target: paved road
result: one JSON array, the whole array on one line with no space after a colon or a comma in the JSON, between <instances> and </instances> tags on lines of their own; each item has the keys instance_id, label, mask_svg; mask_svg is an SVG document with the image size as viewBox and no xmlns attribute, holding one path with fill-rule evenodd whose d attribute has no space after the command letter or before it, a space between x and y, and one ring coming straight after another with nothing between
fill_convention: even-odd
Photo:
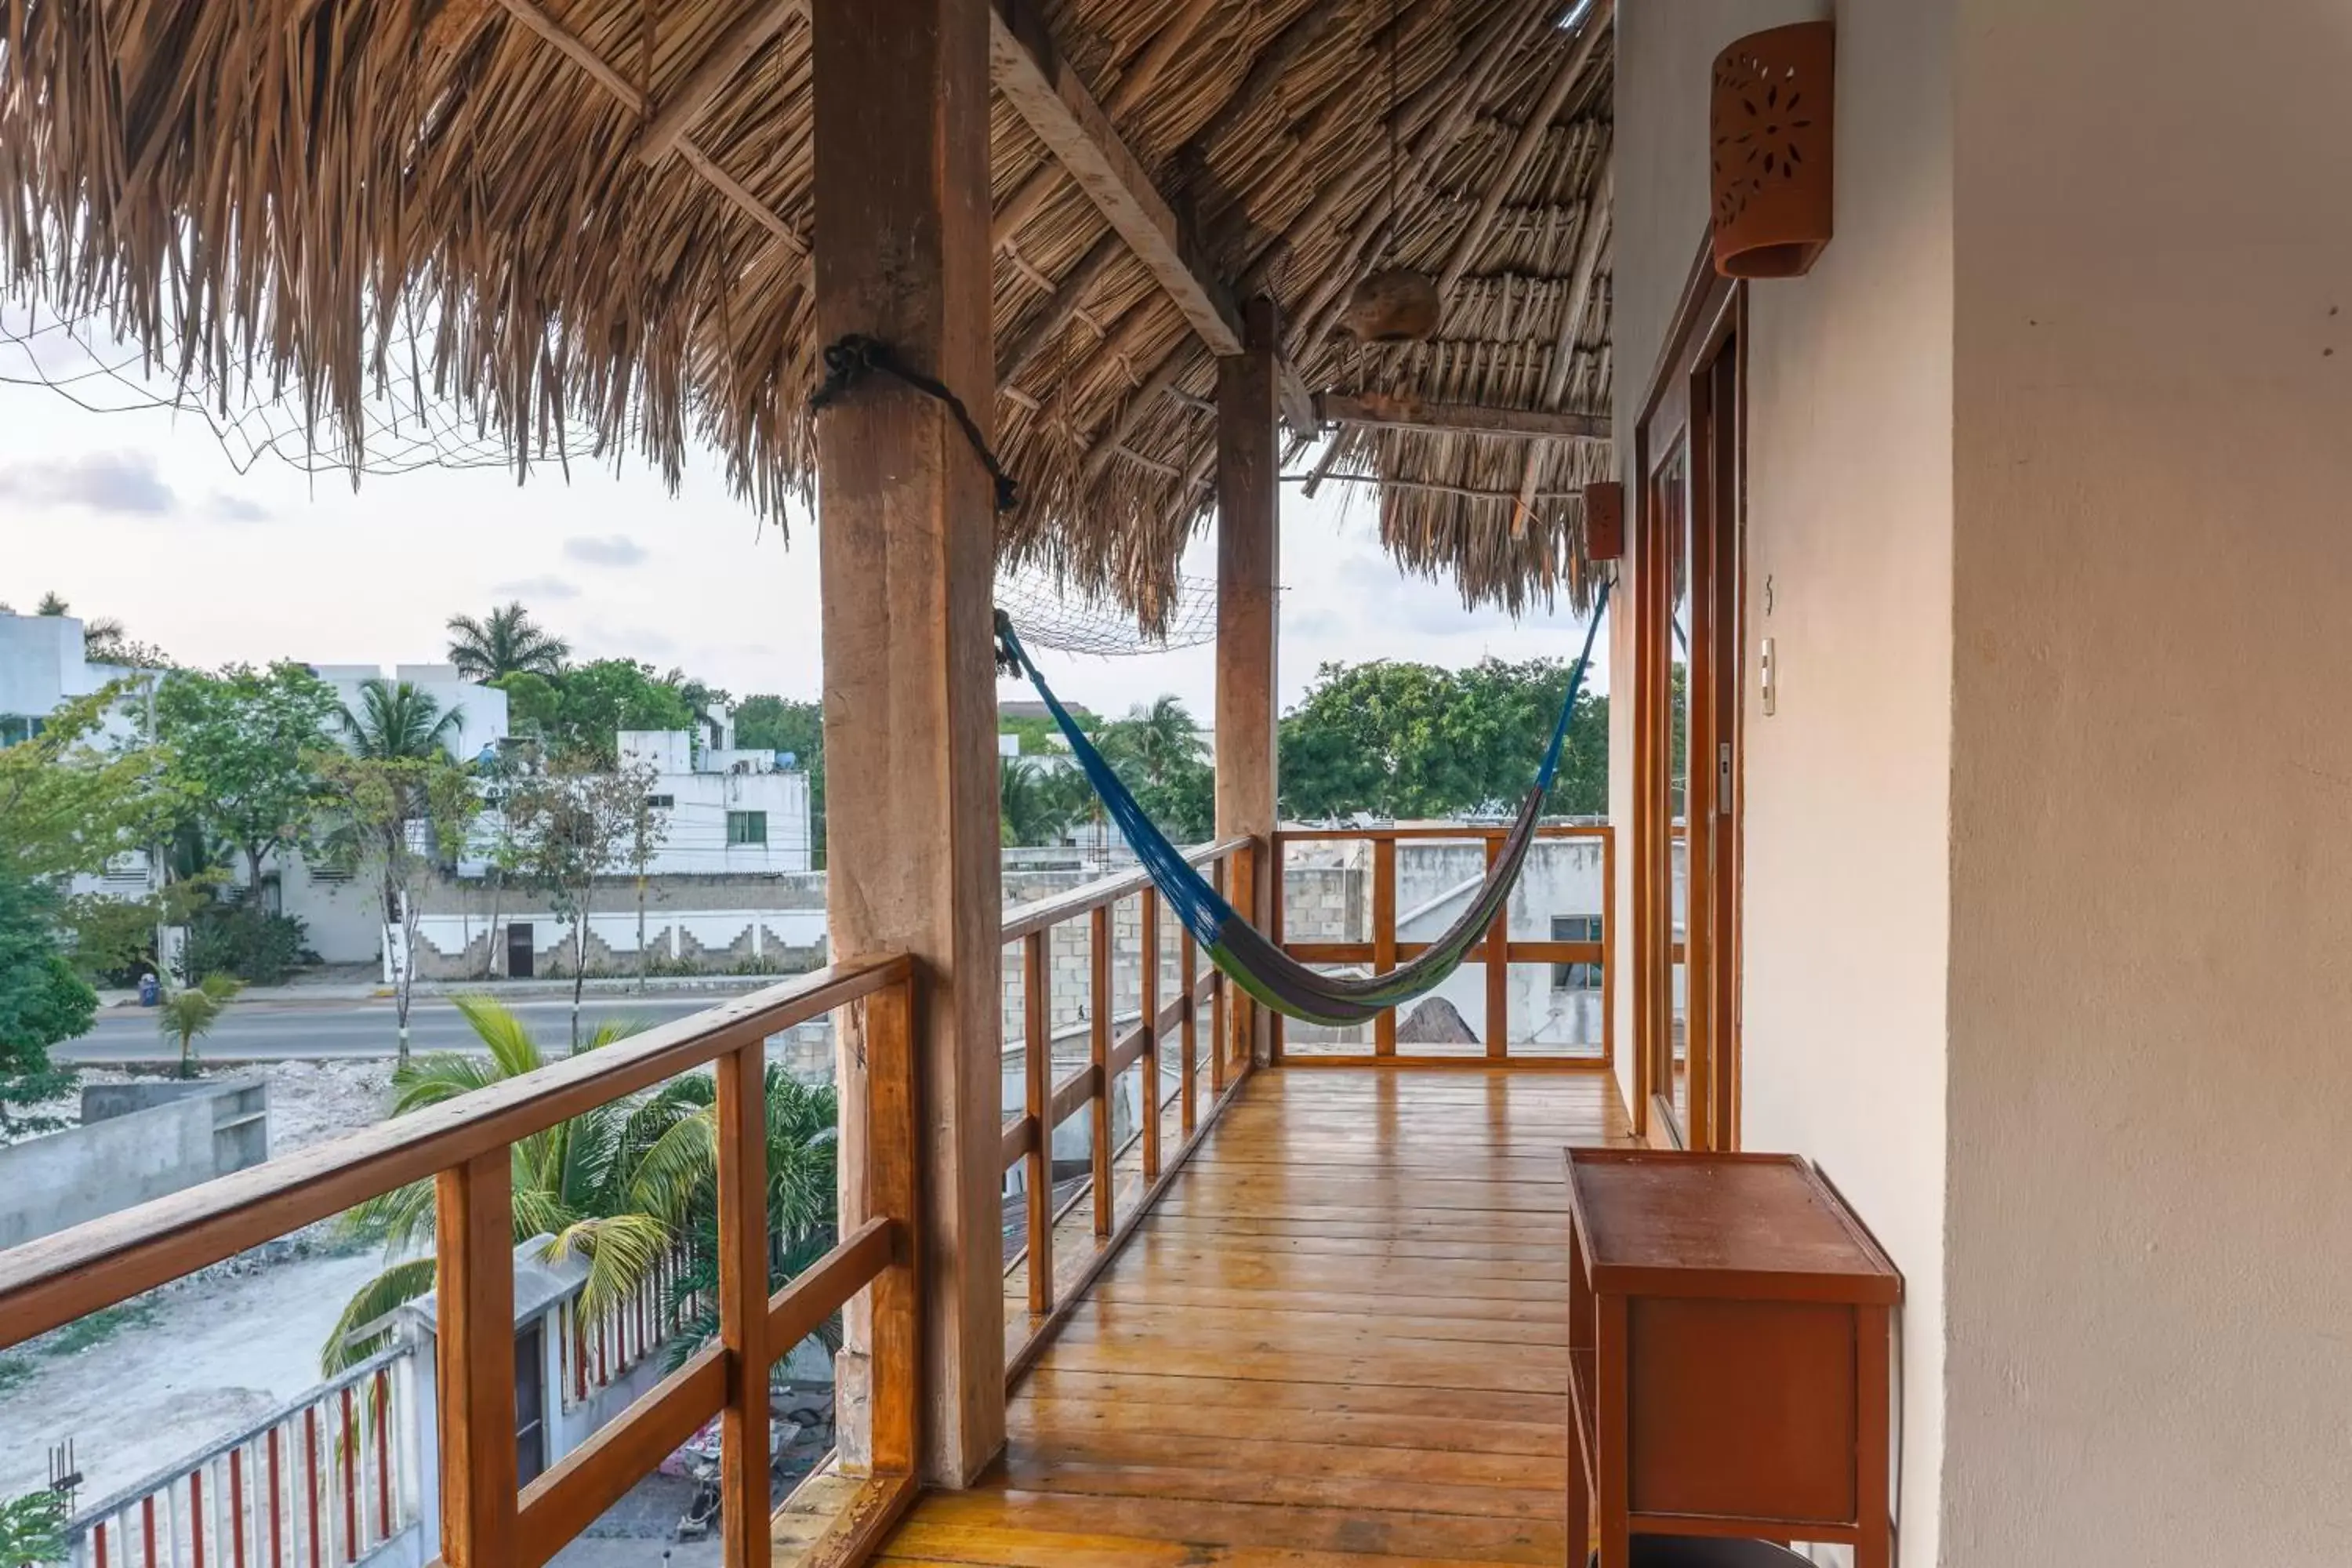
<instances>
[{"instance_id":1,"label":"paved road","mask_svg":"<svg viewBox=\"0 0 2352 1568\"><path fill-rule=\"evenodd\" d=\"M389 1001L234 1005L198 1047L208 1062L392 1057L396 1051L394 1012ZM76 1064L99 1065L176 1058L176 1046L159 1037L152 1011L121 1006L103 1011L91 1034L51 1050L53 1058ZM592 994L583 999L583 1018L588 1026L614 1017L652 1025L686 1016L725 999L713 994L633 996ZM474 1037L455 1007L444 1001L419 999L411 1010L412 1047L420 1051L473 1045ZM509 1004L530 1025L544 1046L560 1048L568 1038L569 999L530 998Z\"/></svg>"}]
</instances>

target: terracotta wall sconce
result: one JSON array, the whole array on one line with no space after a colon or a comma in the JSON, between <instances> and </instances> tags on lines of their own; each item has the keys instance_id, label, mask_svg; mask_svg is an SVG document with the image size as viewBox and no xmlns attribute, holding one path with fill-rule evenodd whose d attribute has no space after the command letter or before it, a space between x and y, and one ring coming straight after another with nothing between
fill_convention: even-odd
<instances>
[{"instance_id":1,"label":"terracotta wall sconce","mask_svg":"<svg viewBox=\"0 0 2352 1568\"><path fill-rule=\"evenodd\" d=\"M1714 64L1710 120L1714 265L1726 277L1757 279L1797 277L1810 270L1832 236L1833 24L1822 20L1778 27L1742 37L1718 54Z\"/></svg>"},{"instance_id":2,"label":"terracotta wall sconce","mask_svg":"<svg viewBox=\"0 0 2352 1568\"><path fill-rule=\"evenodd\" d=\"M1623 486L1619 481L1600 481L1585 485L1582 490L1586 558L1594 563L1621 560L1624 546Z\"/></svg>"}]
</instances>

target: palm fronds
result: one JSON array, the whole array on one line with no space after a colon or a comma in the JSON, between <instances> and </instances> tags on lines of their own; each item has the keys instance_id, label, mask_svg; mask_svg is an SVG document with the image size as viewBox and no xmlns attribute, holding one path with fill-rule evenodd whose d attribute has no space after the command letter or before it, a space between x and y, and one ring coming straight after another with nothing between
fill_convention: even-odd
<instances>
[{"instance_id":1,"label":"palm fronds","mask_svg":"<svg viewBox=\"0 0 2352 1568\"><path fill-rule=\"evenodd\" d=\"M321 1353L321 1373L331 1376L384 1349L391 1340L390 1318L402 1306L426 1294L435 1287L436 1261L430 1255L393 1263L355 1292L332 1328Z\"/></svg>"}]
</instances>

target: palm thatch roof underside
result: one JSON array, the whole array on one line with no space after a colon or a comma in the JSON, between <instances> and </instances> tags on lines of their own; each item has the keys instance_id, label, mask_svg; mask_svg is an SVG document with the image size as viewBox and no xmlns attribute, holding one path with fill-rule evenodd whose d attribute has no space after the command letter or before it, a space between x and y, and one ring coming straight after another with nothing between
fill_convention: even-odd
<instances>
[{"instance_id":1,"label":"palm thatch roof underside","mask_svg":"<svg viewBox=\"0 0 2352 1568\"><path fill-rule=\"evenodd\" d=\"M102 312L221 396L289 396L349 448L364 445L371 388L406 364L528 467L583 429L604 458L637 454L676 482L689 442L716 447L737 490L766 516L811 492L815 446L804 399L819 376L810 293L813 191L809 21L800 0L16 0L0 22L0 287L63 309ZM1042 0L1052 37L1232 293L1279 300L1286 355L1303 386L1519 410L1606 411L1610 0ZM992 110L997 445L1027 496L1003 524L1003 552L1154 618L1169 605L1179 553L1213 507L1214 358L1164 289L1001 92ZM1381 529L1401 563L1458 582L1466 602L1517 609L1585 586L1580 485L1610 470L1608 442L1345 425L1315 459L1318 486L1381 481ZM1420 268L1444 284L1441 325L1426 342L1360 346L1339 330L1351 285L1391 262Z\"/></svg>"}]
</instances>

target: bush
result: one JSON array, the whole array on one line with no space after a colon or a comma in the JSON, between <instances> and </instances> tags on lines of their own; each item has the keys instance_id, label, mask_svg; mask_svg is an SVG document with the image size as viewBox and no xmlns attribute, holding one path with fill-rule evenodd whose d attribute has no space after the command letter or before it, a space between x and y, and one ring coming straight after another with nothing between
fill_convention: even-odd
<instances>
[{"instance_id":1,"label":"bush","mask_svg":"<svg viewBox=\"0 0 2352 1568\"><path fill-rule=\"evenodd\" d=\"M287 915L268 913L247 898L213 905L199 911L192 922L183 962L189 984L200 984L210 975L224 974L250 984L279 984L304 962L305 930L302 921Z\"/></svg>"}]
</instances>

